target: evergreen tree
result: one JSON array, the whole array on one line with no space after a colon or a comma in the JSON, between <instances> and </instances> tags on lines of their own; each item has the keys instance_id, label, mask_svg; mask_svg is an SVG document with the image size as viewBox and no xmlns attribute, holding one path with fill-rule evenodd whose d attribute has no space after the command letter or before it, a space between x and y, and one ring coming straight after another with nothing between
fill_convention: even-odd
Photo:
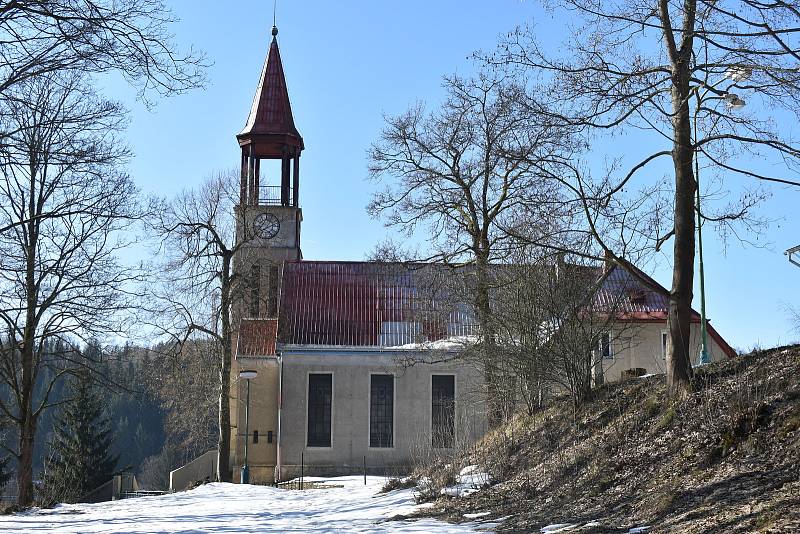
<instances>
[{"instance_id":1,"label":"evergreen tree","mask_svg":"<svg viewBox=\"0 0 800 534\"><path fill-rule=\"evenodd\" d=\"M0 458L0 491L4 488L9 479L10 479L11 473L7 471L8 467L9 457L5 455L5 457Z\"/></svg>"},{"instance_id":2,"label":"evergreen tree","mask_svg":"<svg viewBox=\"0 0 800 534\"><path fill-rule=\"evenodd\" d=\"M118 460L118 456L112 456L110 450L113 439L111 420L105 416L100 397L96 394L88 372L82 372L70 382L71 398L56 418L50 456L46 465L44 481L44 499L51 502L76 502L80 497L106 482L112 477Z\"/></svg>"},{"instance_id":3,"label":"evergreen tree","mask_svg":"<svg viewBox=\"0 0 800 534\"><path fill-rule=\"evenodd\" d=\"M8 470L9 456L2 455L0 458L0 495L2 495L2 490L10 478L11 474ZM6 436L5 432L6 428L6 422L0 419L0 439L3 439L5 443ZM0 449L0 454L4 454L3 453Z\"/></svg>"}]
</instances>

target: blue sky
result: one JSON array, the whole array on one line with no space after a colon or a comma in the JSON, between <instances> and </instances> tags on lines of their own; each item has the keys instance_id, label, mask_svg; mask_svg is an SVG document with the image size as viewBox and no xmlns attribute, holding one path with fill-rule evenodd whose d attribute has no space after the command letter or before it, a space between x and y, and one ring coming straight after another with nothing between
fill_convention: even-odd
<instances>
[{"instance_id":1,"label":"blue sky","mask_svg":"<svg viewBox=\"0 0 800 534\"><path fill-rule=\"evenodd\" d=\"M307 145L301 160L301 204L304 213L303 252L308 259L362 259L387 233L380 223L369 218L364 209L375 186L366 180L366 149L379 136L385 114L397 114L419 99L434 105L442 97L441 76L454 73L469 74L476 68L469 56L474 50L493 50L499 35L534 19L541 39L557 43L564 20L554 20L530 0L410 0L392 2L369 0L281 0L278 6L279 41L296 123ZM107 94L125 101L132 112L128 140L135 154L129 170L144 192L170 195L196 184L213 171L236 167L239 157L235 135L244 124L270 40L273 2L252 0L227 3L198 0L173 0L171 4L180 21L174 28L179 43L203 49L214 64L208 71L208 88L161 101L152 112L134 100L132 91L114 77L105 81ZM736 347L770 346L795 340L784 307L789 302L800 306L800 269L789 264L782 251L800 242L800 190L779 186L761 210L776 220L765 233L766 248L744 247L732 240L726 250L711 232L705 235L708 315L719 331ZM663 255L651 271L657 280L668 286L670 281L669 257ZM604 153L602 144L594 152Z\"/></svg>"}]
</instances>

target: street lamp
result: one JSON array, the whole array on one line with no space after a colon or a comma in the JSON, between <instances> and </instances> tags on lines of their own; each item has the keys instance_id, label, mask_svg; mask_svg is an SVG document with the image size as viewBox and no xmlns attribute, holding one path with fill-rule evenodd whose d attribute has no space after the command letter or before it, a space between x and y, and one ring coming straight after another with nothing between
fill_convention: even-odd
<instances>
[{"instance_id":1,"label":"street lamp","mask_svg":"<svg viewBox=\"0 0 800 534\"><path fill-rule=\"evenodd\" d=\"M257 376L257 371L253 370L240 370L239 377L247 381L246 405L245 416L245 432L244 455L244 461L241 470L241 475L240 482L243 484L249 484L248 448L249 436L249 415L250 393L250 381Z\"/></svg>"},{"instance_id":2,"label":"street lamp","mask_svg":"<svg viewBox=\"0 0 800 534\"><path fill-rule=\"evenodd\" d=\"M700 206L701 199L698 154L697 117L704 97L711 91L721 94L729 110L736 111L745 107L746 102L736 94L728 91L718 91L714 88L727 79L732 81L731 87L741 81L748 79L752 74L752 69L746 66L737 66L728 70L722 79L710 86L706 86L706 90L700 95L699 86L695 92L697 100L694 116L694 155L696 190L696 201L699 262L700 287L701 299L701 347L697 364L702 365L710 363L710 357L708 349L707 332L707 324L705 304L705 288L703 254L702 231L703 222Z\"/></svg>"},{"instance_id":3,"label":"street lamp","mask_svg":"<svg viewBox=\"0 0 800 534\"><path fill-rule=\"evenodd\" d=\"M797 254L800 255L800 244L787 250L785 254L788 258L789 262L799 267L800 267L800 260L794 258L793 255Z\"/></svg>"}]
</instances>

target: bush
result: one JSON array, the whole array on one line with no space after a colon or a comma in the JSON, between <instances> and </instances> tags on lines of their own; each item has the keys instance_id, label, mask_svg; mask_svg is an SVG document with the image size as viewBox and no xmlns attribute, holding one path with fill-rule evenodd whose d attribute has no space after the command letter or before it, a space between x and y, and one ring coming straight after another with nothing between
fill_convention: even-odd
<instances>
[{"instance_id":1,"label":"bush","mask_svg":"<svg viewBox=\"0 0 800 534\"><path fill-rule=\"evenodd\" d=\"M390 477L381 489L379 493L388 493L396 490L413 488L417 486L417 480L412 477Z\"/></svg>"}]
</instances>

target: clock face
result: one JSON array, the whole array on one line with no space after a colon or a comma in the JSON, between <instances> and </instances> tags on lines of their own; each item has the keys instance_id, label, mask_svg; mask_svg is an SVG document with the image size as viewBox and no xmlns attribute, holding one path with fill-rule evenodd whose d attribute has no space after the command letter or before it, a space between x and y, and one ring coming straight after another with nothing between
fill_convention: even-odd
<instances>
[{"instance_id":1,"label":"clock face","mask_svg":"<svg viewBox=\"0 0 800 534\"><path fill-rule=\"evenodd\" d=\"M256 236L266 239L272 239L278 234L280 227L279 219L273 213L261 213L256 216L253 222L253 229Z\"/></svg>"}]
</instances>

